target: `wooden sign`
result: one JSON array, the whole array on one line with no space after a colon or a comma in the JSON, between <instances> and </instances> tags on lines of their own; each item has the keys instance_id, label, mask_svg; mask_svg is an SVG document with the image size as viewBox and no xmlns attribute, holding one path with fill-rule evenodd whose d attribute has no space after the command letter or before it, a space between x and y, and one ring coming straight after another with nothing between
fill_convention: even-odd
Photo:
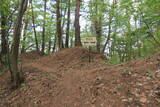
<instances>
[{"instance_id":1,"label":"wooden sign","mask_svg":"<svg viewBox=\"0 0 160 107\"><path fill-rule=\"evenodd\" d=\"M96 42L96 37L83 37L85 38L81 38L81 41L84 46L96 46L97 40Z\"/></svg>"}]
</instances>

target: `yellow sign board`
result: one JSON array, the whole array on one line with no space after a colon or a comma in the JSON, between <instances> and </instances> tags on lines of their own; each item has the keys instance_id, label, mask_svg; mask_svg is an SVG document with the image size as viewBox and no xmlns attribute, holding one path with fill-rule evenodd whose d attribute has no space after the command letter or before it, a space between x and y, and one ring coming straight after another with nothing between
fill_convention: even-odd
<instances>
[{"instance_id":1,"label":"yellow sign board","mask_svg":"<svg viewBox=\"0 0 160 107\"><path fill-rule=\"evenodd\" d=\"M81 41L84 46L96 46L97 41L96 38L97 37L83 37L85 38L81 38Z\"/></svg>"}]
</instances>

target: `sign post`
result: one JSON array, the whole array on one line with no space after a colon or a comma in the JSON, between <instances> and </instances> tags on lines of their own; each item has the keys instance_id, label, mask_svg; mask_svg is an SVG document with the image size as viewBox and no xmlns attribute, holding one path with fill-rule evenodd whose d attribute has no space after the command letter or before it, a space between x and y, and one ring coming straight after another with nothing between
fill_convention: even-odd
<instances>
[{"instance_id":1,"label":"sign post","mask_svg":"<svg viewBox=\"0 0 160 107\"><path fill-rule=\"evenodd\" d=\"M83 37L85 38L81 38L81 39L83 46L88 47L89 48L89 52L88 56L89 58L89 62L91 62L91 52L90 54L91 50L91 46L96 46L97 43L96 38L97 37Z\"/></svg>"},{"instance_id":2,"label":"sign post","mask_svg":"<svg viewBox=\"0 0 160 107\"><path fill-rule=\"evenodd\" d=\"M91 46L89 46L89 62L91 62L91 56L90 52L91 50Z\"/></svg>"}]
</instances>

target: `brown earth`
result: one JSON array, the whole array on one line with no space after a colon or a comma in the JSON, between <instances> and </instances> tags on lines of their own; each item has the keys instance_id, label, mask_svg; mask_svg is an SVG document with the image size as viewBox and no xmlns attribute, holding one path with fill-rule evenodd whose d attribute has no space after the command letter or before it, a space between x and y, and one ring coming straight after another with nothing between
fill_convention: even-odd
<instances>
[{"instance_id":1,"label":"brown earth","mask_svg":"<svg viewBox=\"0 0 160 107\"><path fill-rule=\"evenodd\" d=\"M39 51L29 51L31 52L24 53L20 55L20 59L25 63L31 62L42 57L43 55L43 53Z\"/></svg>"},{"instance_id":2,"label":"brown earth","mask_svg":"<svg viewBox=\"0 0 160 107\"><path fill-rule=\"evenodd\" d=\"M19 89L15 90L11 90L10 86L9 77L9 73L5 73L0 76L0 107L159 107L160 105L160 54L157 54L151 57L147 57L143 59L140 59L126 63L122 64L115 65L105 64L104 60L104 56L92 51L91 53L92 61L90 64L88 61L88 51L82 48L76 47L77 48L65 49L52 55L46 56L42 56L41 53L34 52L26 53L25 55L21 55L22 63L23 67L23 71L25 75L25 83L23 83Z\"/></svg>"}]
</instances>

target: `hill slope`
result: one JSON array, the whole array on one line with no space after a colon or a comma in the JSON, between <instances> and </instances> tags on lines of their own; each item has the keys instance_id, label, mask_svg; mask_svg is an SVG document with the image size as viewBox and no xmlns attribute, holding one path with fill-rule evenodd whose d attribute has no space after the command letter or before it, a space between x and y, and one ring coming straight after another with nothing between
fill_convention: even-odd
<instances>
[{"instance_id":1,"label":"hill slope","mask_svg":"<svg viewBox=\"0 0 160 107\"><path fill-rule=\"evenodd\" d=\"M133 106L131 107L139 106L139 107L143 106L156 107L160 106L160 54L142 59L137 60L123 64L116 65L112 65L104 64L103 56L95 52L91 52L92 60L91 64L88 61L88 52L86 49L75 47L77 48L66 49L51 55L42 57L38 57L33 60L27 62L22 57L23 65L23 69L26 78L25 82L20 89L11 92L8 82L7 78L9 78L7 73L0 77L0 106L5 107L9 106L38 107L101 107L107 107L109 106L114 107L118 107Z\"/></svg>"}]
</instances>

